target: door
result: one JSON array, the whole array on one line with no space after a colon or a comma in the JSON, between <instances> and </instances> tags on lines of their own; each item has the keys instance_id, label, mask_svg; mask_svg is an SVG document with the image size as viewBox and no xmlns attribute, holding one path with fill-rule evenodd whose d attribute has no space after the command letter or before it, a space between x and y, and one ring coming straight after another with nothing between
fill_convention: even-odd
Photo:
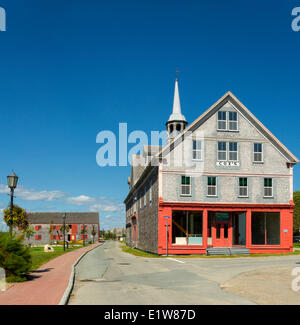
<instances>
[{"instance_id":1,"label":"door","mask_svg":"<svg viewBox=\"0 0 300 325\"><path fill-rule=\"evenodd\" d=\"M213 247L232 247L231 242L229 238L229 223L227 222L217 222L216 221L214 229L215 228L213 239Z\"/></svg>"}]
</instances>

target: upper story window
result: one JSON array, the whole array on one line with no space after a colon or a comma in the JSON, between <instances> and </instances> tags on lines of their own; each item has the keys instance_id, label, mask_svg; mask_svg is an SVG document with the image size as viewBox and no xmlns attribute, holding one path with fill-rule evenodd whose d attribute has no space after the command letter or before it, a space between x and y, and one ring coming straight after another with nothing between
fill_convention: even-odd
<instances>
[{"instance_id":1,"label":"upper story window","mask_svg":"<svg viewBox=\"0 0 300 325\"><path fill-rule=\"evenodd\" d=\"M264 178L264 197L273 197L273 185L272 178Z\"/></svg>"},{"instance_id":2,"label":"upper story window","mask_svg":"<svg viewBox=\"0 0 300 325\"><path fill-rule=\"evenodd\" d=\"M218 161L227 161L225 160L234 161L238 161L238 146L237 142L228 142L219 141L218 144L218 150L217 155Z\"/></svg>"},{"instance_id":3,"label":"upper story window","mask_svg":"<svg viewBox=\"0 0 300 325\"><path fill-rule=\"evenodd\" d=\"M226 146L226 142L218 142L218 161L226 161L227 159L227 153Z\"/></svg>"},{"instance_id":4,"label":"upper story window","mask_svg":"<svg viewBox=\"0 0 300 325\"><path fill-rule=\"evenodd\" d=\"M254 145L254 154L253 161L256 162L263 162L263 158L262 143L256 143L252 144Z\"/></svg>"},{"instance_id":5,"label":"upper story window","mask_svg":"<svg viewBox=\"0 0 300 325\"><path fill-rule=\"evenodd\" d=\"M147 198L146 197L147 191L145 187L144 192L144 206L145 208L147 204L146 200Z\"/></svg>"},{"instance_id":6,"label":"upper story window","mask_svg":"<svg viewBox=\"0 0 300 325\"><path fill-rule=\"evenodd\" d=\"M218 111L218 122L217 129L221 131L238 131L238 119L237 112L233 111Z\"/></svg>"},{"instance_id":7,"label":"upper story window","mask_svg":"<svg viewBox=\"0 0 300 325\"><path fill-rule=\"evenodd\" d=\"M142 209L142 204L143 196L141 192L140 195L140 200L139 198L140 204L140 209Z\"/></svg>"},{"instance_id":8,"label":"upper story window","mask_svg":"<svg viewBox=\"0 0 300 325\"><path fill-rule=\"evenodd\" d=\"M237 142L229 142L229 161L237 161L238 159L238 155Z\"/></svg>"},{"instance_id":9,"label":"upper story window","mask_svg":"<svg viewBox=\"0 0 300 325\"><path fill-rule=\"evenodd\" d=\"M202 160L202 141L200 140L193 140L193 160Z\"/></svg>"},{"instance_id":10,"label":"upper story window","mask_svg":"<svg viewBox=\"0 0 300 325\"><path fill-rule=\"evenodd\" d=\"M242 197L248 197L248 182L247 178L239 178L239 196Z\"/></svg>"},{"instance_id":11,"label":"upper story window","mask_svg":"<svg viewBox=\"0 0 300 325\"><path fill-rule=\"evenodd\" d=\"M191 195L191 177L189 176L182 176L181 179L181 195Z\"/></svg>"},{"instance_id":12,"label":"upper story window","mask_svg":"<svg viewBox=\"0 0 300 325\"><path fill-rule=\"evenodd\" d=\"M229 120L229 124L228 126L230 131L237 131L238 129L237 112L228 112L229 116L228 115Z\"/></svg>"},{"instance_id":13,"label":"upper story window","mask_svg":"<svg viewBox=\"0 0 300 325\"><path fill-rule=\"evenodd\" d=\"M218 130L227 130L227 124L226 115L226 111L218 111Z\"/></svg>"},{"instance_id":14,"label":"upper story window","mask_svg":"<svg viewBox=\"0 0 300 325\"><path fill-rule=\"evenodd\" d=\"M207 180L207 196L217 196L217 188L216 177L208 177Z\"/></svg>"}]
</instances>

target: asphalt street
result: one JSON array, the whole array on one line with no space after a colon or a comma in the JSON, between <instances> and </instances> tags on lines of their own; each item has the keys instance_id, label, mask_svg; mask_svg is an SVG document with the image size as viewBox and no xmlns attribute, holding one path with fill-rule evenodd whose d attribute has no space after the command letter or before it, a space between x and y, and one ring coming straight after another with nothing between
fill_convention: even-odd
<instances>
[{"instance_id":1,"label":"asphalt street","mask_svg":"<svg viewBox=\"0 0 300 325\"><path fill-rule=\"evenodd\" d=\"M229 258L181 258L174 256L167 258L145 258L122 252L119 242L109 241L88 253L76 267L75 285L69 301L69 305L203 305L212 305L227 304L240 305L278 303L286 302L300 304L300 292L294 292L291 288L292 277L291 270L296 267L300 267L300 256L249 257ZM257 299L255 293L257 293L256 282L264 294L262 298ZM274 295L274 289L279 294L278 299Z\"/></svg>"}]
</instances>

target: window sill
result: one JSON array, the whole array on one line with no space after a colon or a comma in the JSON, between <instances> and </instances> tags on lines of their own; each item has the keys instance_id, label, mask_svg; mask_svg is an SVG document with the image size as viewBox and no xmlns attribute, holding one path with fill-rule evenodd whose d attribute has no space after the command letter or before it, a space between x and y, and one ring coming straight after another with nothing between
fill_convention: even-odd
<instances>
[{"instance_id":1,"label":"window sill","mask_svg":"<svg viewBox=\"0 0 300 325\"><path fill-rule=\"evenodd\" d=\"M180 194L181 197L192 197L192 195L190 194Z\"/></svg>"},{"instance_id":2,"label":"window sill","mask_svg":"<svg viewBox=\"0 0 300 325\"><path fill-rule=\"evenodd\" d=\"M238 196L238 198L249 198L249 196Z\"/></svg>"},{"instance_id":3,"label":"window sill","mask_svg":"<svg viewBox=\"0 0 300 325\"><path fill-rule=\"evenodd\" d=\"M253 164L264 164L264 161L252 161Z\"/></svg>"},{"instance_id":4,"label":"window sill","mask_svg":"<svg viewBox=\"0 0 300 325\"><path fill-rule=\"evenodd\" d=\"M217 129L217 132L233 132L237 133L240 131L238 130L231 130L225 129L227 130Z\"/></svg>"},{"instance_id":5,"label":"window sill","mask_svg":"<svg viewBox=\"0 0 300 325\"><path fill-rule=\"evenodd\" d=\"M274 196L265 196L262 198L267 199L274 199Z\"/></svg>"},{"instance_id":6,"label":"window sill","mask_svg":"<svg viewBox=\"0 0 300 325\"><path fill-rule=\"evenodd\" d=\"M217 195L207 195L207 197L211 197L215 198L219 196Z\"/></svg>"}]
</instances>

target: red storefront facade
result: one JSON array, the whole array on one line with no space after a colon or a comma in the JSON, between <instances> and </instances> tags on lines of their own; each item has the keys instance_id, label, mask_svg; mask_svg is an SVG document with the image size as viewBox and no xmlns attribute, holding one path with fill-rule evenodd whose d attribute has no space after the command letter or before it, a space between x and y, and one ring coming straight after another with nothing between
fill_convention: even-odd
<instances>
[{"instance_id":1,"label":"red storefront facade","mask_svg":"<svg viewBox=\"0 0 300 325\"><path fill-rule=\"evenodd\" d=\"M158 254L166 254L167 250L169 254L206 254L208 247L244 247L248 249L250 253L287 253L293 251L293 211L294 205L291 201L289 205L283 204L268 205L262 204L232 204L184 203L176 203L164 202L160 199L159 210L159 219ZM190 236L188 232L185 233L186 243L179 244L174 243L174 237L172 233L175 231L173 216L178 212L181 213L189 212L193 214L197 213L202 215L201 230L201 238L202 243L198 244L194 242L190 243L190 239L196 239ZM253 231L258 232L254 220L256 215L272 216L279 219L278 229L272 230L276 232L275 240L271 236L266 228L264 233L260 230L258 236ZM242 243L238 242L237 237L238 232L234 223L238 218L235 216L242 216L245 220L245 239ZM168 222L168 248L167 245L166 217L169 217ZM220 219L220 215L226 216L225 220ZM265 242L263 242L263 234L265 237Z\"/></svg>"}]
</instances>

